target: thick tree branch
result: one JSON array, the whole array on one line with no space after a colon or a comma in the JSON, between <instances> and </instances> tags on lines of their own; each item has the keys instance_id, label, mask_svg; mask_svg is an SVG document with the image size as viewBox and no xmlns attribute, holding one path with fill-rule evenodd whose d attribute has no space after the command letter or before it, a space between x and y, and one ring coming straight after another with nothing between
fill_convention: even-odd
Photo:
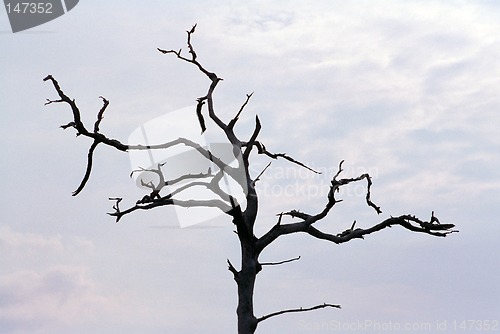
<instances>
[{"instance_id":1,"label":"thick tree branch","mask_svg":"<svg viewBox=\"0 0 500 334\"><path fill-rule=\"evenodd\" d=\"M93 164L93 154L99 143L99 142L95 140L90 147L87 156L87 164L86 171L82 180L80 184L76 190L72 193L72 196L75 196L79 194L83 189L88 181L89 180Z\"/></svg>"},{"instance_id":2,"label":"thick tree branch","mask_svg":"<svg viewBox=\"0 0 500 334\"><path fill-rule=\"evenodd\" d=\"M451 233L458 232L453 230L454 224L440 224L438 219L434 215L432 211L431 219L427 222L410 215L405 215L398 217L392 217L370 228L364 229L358 228L354 230L355 222L350 229L338 234L334 234L324 233L312 225L327 216L335 204L341 201L335 198L335 193L339 192L340 187L359 181L366 179L368 184L367 189L367 193L365 198L367 205L375 209L377 213L381 213L380 207L376 206L371 200L370 195L370 190L372 183L371 178L367 173L355 178L337 179L341 175L343 161L341 161L337 172L332 179L330 189L327 197L328 201L323 210L317 214L313 215L296 210L292 210L281 214L301 219L303 221L286 224L281 224L281 220L257 241L257 248L259 253L277 238L283 235L294 233L303 232L307 233L316 238L330 241L339 244L357 238L363 239L364 235L371 234L384 228L399 225L409 230L416 232L424 233L435 236L443 237Z\"/></svg>"},{"instance_id":3,"label":"thick tree branch","mask_svg":"<svg viewBox=\"0 0 500 334\"><path fill-rule=\"evenodd\" d=\"M126 145L115 139L110 139L98 131L102 120L104 112L109 104L109 101L102 97L100 97L103 101L103 106L98 113L97 119L94 125L93 132L89 132L81 120L80 111L75 102L64 93L60 87L59 83L49 74L43 81L51 81L61 99L57 100L48 100L47 105L53 103L66 103L70 105L73 113L73 120L66 125L60 126L64 129L71 127L75 128L77 132L77 136L82 135L93 139L94 141L89 149L86 170L85 174L78 188L73 193L74 197L82 191L90 177L93 160L93 154L97 146L101 143L115 148L121 151L138 150L145 150L166 149L173 146L181 144L194 148L207 159L213 161L219 168L223 169L233 177L236 173L235 169L226 165L222 160L212 155L212 153L202 147L198 144L184 138L180 138L163 144L151 145Z\"/></svg>"},{"instance_id":4,"label":"thick tree branch","mask_svg":"<svg viewBox=\"0 0 500 334\"><path fill-rule=\"evenodd\" d=\"M178 51L172 50L166 50L157 48L158 51L164 54L173 53L180 59L187 62L194 64L202 72L212 81L206 95L197 99L197 106L196 111L199 122L203 133L206 128L204 119L202 113L202 107L206 100L208 104L209 114L210 118L222 129L226 131L227 125L219 119L219 118L215 113L213 107L213 100L212 98L213 92L218 83L223 79L218 77L215 73L209 71L202 66L197 60L197 56L192 45L191 40L191 35L195 32L196 24L190 29L192 30L187 31L188 36L187 41L188 48L191 55L191 59L185 57L181 55L182 49Z\"/></svg>"},{"instance_id":5,"label":"thick tree branch","mask_svg":"<svg viewBox=\"0 0 500 334\"><path fill-rule=\"evenodd\" d=\"M230 214L232 207L220 200L182 200L172 199L170 195L168 195L157 199L145 204L139 203L134 206L124 210L119 209L118 205L113 206L116 212L108 213L108 215L115 217L117 222L125 215L138 210L148 210L153 208L158 207L169 205L175 205L188 208L195 207L209 207L221 209L220 210L225 213Z\"/></svg>"},{"instance_id":6,"label":"thick tree branch","mask_svg":"<svg viewBox=\"0 0 500 334\"><path fill-rule=\"evenodd\" d=\"M49 75L42 80L47 81L51 81L56 91L60 97L60 100L50 101L44 104L47 105L53 103L67 103L71 107L73 115L73 121L62 127L66 128L70 126L75 128L77 131L77 136L82 135L91 138L107 145L115 148L121 151L127 151L128 146L115 139L111 139L99 132L92 132L88 131L82 122L81 119L80 111L76 104L75 100L70 99L61 89L59 83L51 76L53 75ZM99 127L100 121L98 117L98 122ZM103 107L102 112L104 112L105 107ZM103 103L107 106L106 102Z\"/></svg>"},{"instance_id":7,"label":"thick tree branch","mask_svg":"<svg viewBox=\"0 0 500 334\"><path fill-rule=\"evenodd\" d=\"M223 130L230 143L233 145L233 156L238 157L241 153L241 142L234 133L233 128L237 118L228 124L224 123L217 115L215 112L213 102L213 93L219 81L224 80L218 77L215 73L209 71L199 63L191 41L191 36L195 31L196 23L191 30L187 32L188 34L188 41L187 41L189 52L191 55L191 59L185 57L181 55L182 50L177 51L173 50L166 50L158 48L158 51L164 54L172 53L182 60L193 64L198 67L200 71L206 75L211 81L208 91L206 95L198 98L197 101L196 113L201 129L202 134L206 130L206 126L204 117L202 111L205 101L208 108L209 116L216 124L219 128ZM251 95L247 96L247 103ZM240 110L247 104L245 103L243 107Z\"/></svg>"},{"instance_id":8,"label":"thick tree branch","mask_svg":"<svg viewBox=\"0 0 500 334\"><path fill-rule=\"evenodd\" d=\"M336 179L340 174L343 171L342 166L344 160L342 160L339 165L339 168L337 173L334 177L331 182L332 185L331 190L331 194L328 196L334 196L334 193L342 186L347 184L365 179L367 180L367 190L365 199L367 204L371 207L375 209L378 214L382 212L379 206L376 206L371 200L371 189L372 183L370 175L366 173L359 176L355 178L342 179L338 180Z\"/></svg>"},{"instance_id":9,"label":"thick tree branch","mask_svg":"<svg viewBox=\"0 0 500 334\"><path fill-rule=\"evenodd\" d=\"M104 112L109 104L109 101L102 97L100 97L103 101L103 106L98 113L96 123L95 121L93 132L88 131L81 120L80 111L76 104L75 100L68 97L62 90L58 82L50 75L49 75L42 80L47 81L51 81L60 98L59 100L47 100L48 102L44 104L47 105L53 103L67 103L71 108L73 115L73 121L60 127L64 129L71 127L75 128L77 132L77 136L82 135L93 139L94 140L89 149L87 157L87 165L85 174L78 188L73 192L73 196L75 196L81 192L89 179L92 170L93 154L97 146L101 143L114 147L121 151L126 151L128 147L117 140L108 138L99 132L99 127L102 120Z\"/></svg>"},{"instance_id":10,"label":"thick tree branch","mask_svg":"<svg viewBox=\"0 0 500 334\"><path fill-rule=\"evenodd\" d=\"M89 149L87 159L87 165L85 174L79 186L72 194L74 196L78 195L82 191L90 177L92 169L93 163L93 155L95 150L100 142L98 139L94 139L94 141ZM99 97L103 100L103 105L99 112L98 111L97 119L94 125L94 129L93 133L98 135L99 131L100 124L104 116L104 112L109 104L108 100L101 96ZM76 119L75 122L71 122L72 124L76 124ZM63 130L67 127L62 126Z\"/></svg>"},{"instance_id":11,"label":"thick tree branch","mask_svg":"<svg viewBox=\"0 0 500 334\"><path fill-rule=\"evenodd\" d=\"M221 169L225 169L229 174L234 173L235 169L231 167L226 164L218 157L214 155L208 150L203 147L197 143L185 138L180 137L174 140L165 143L152 145L128 145L126 150L150 150L167 149L174 146L182 144L192 148L199 152L200 154L208 160L213 162Z\"/></svg>"},{"instance_id":12,"label":"thick tree branch","mask_svg":"<svg viewBox=\"0 0 500 334\"><path fill-rule=\"evenodd\" d=\"M239 205L234 198L225 192L219 187L218 182L221 180L214 177L210 182L198 182L194 181L180 187L171 192L170 196L175 196L184 191L193 187L204 187L210 190L215 194L222 200L232 206L232 208Z\"/></svg>"},{"instance_id":13,"label":"thick tree branch","mask_svg":"<svg viewBox=\"0 0 500 334\"><path fill-rule=\"evenodd\" d=\"M206 173L192 174L186 174L182 175L177 178L170 180L165 181L165 185L174 185L185 180L190 179L206 178L215 176L214 175L210 167L209 167L207 172Z\"/></svg>"},{"instance_id":14,"label":"thick tree branch","mask_svg":"<svg viewBox=\"0 0 500 334\"><path fill-rule=\"evenodd\" d=\"M272 317L288 313L292 313L305 312L320 309L329 307L336 308L340 309L341 307L342 306L338 305L324 303L324 304L319 305L308 308L305 308L289 309L276 312L263 316L257 319L258 324L259 323Z\"/></svg>"},{"instance_id":15,"label":"thick tree branch","mask_svg":"<svg viewBox=\"0 0 500 334\"><path fill-rule=\"evenodd\" d=\"M297 217L298 218L302 218L300 219L306 220L311 218L311 215L301 212L297 210L290 210L292 211L282 213L281 215L287 215L292 217L293 218Z\"/></svg>"},{"instance_id":16,"label":"thick tree branch","mask_svg":"<svg viewBox=\"0 0 500 334\"><path fill-rule=\"evenodd\" d=\"M110 102L103 97L99 97L103 100L103 106L97 115L97 119L94 125L93 131L89 131L85 126L81 119L80 111L74 100L64 93L56 79L49 75L43 81L51 81L60 98L56 100L47 100L46 105L53 103L67 103L71 108L73 115L73 120L66 125L60 126L64 129L71 127L75 128L78 136L81 135L94 139L93 143L89 148L86 171L82 181L77 189L72 195L76 195L82 191L90 177L93 161L93 154L97 146L101 143L115 148L121 151L138 150L149 150L166 149L173 146L181 144L192 147L207 159L215 163L219 169L225 172L234 179L237 180L238 169L228 166L220 159L214 156L211 152L197 144L184 138L179 138L167 143L152 145L126 145L115 139L111 139L102 134L99 129L104 113ZM212 94L218 82L223 79L218 78L216 74L208 71L197 61L197 56L191 42L191 35L195 32L196 24L188 32L188 46L191 59L182 56L180 52L172 51L158 50L164 53L174 53L182 60L195 64L212 82L210 85L207 95L198 99L197 113L203 132L206 127L201 111L203 105L208 101L209 114L212 120L227 133L228 137L233 144L235 156L240 153L241 144L230 128L217 117L213 108ZM138 201L140 205L146 203L154 198L159 199L158 193L162 186L157 184L151 195L146 195L142 200ZM189 176L182 176L175 180L171 180L170 184L186 179ZM235 199L225 194L232 204L235 204ZM222 191L218 188L217 194L222 195ZM213 183L209 185L213 188Z\"/></svg>"},{"instance_id":17,"label":"thick tree branch","mask_svg":"<svg viewBox=\"0 0 500 334\"><path fill-rule=\"evenodd\" d=\"M370 234L391 226L399 225L413 232L423 233L439 237L445 237L449 234L459 232L456 230L451 230L456 226L453 224L440 224L423 221L411 215L404 215L397 217L391 217L378 224L366 229L359 228L351 230L347 230L342 233L335 235L322 232L312 226L308 227L303 231L319 239L327 240L338 244L346 242L357 238L364 239L364 235Z\"/></svg>"},{"instance_id":18,"label":"thick tree branch","mask_svg":"<svg viewBox=\"0 0 500 334\"><path fill-rule=\"evenodd\" d=\"M58 82L49 74L43 81L51 81L60 98L59 100L48 100L47 105L53 103L65 103L69 104L73 113L73 121L61 127L64 129L71 127L75 128L78 136L81 135L94 139L87 156L87 166L85 174L82 181L79 186L73 193L74 196L82 191L90 177L93 161L93 154L97 146L101 143L115 148L121 151L138 150L149 150L166 149L173 146L182 144L192 147L207 159L215 163L215 165L235 179L237 175L237 169L227 165L219 158L198 144L184 138L180 138L166 143L153 145L126 145L115 139L110 139L98 131L105 111L110 102L104 98L100 97L103 101L103 106L98 113L97 118L92 132L87 130L81 119L80 111L74 100L68 97L62 90ZM153 192L137 202L135 206L122 211L118 209L118 200L114 208L116 212L109 214L117 217L117 221L126 214L138 210L143 210L150 209L154 207L173 204L186 207L193 206L200 206L217 207L225 212L229 211L232 207L221 201L181 201L177 200L174 202L170 195L160 197L159 192L166 182L162 180L158 185L154 186ZM188 177L196 177L192 175L184 175L175 180L170 181L172 184ZM158 170L155 172L161 177L162 173ZM233 204L234 198L230 198ZM212 90L216 87L212 85Z\"/></svg>"},{"instance_id":19,"label":"thick tree branch","mask_svg":"<svg viewBox=\"0 0 500 334\"><path fill-rule=\"evenodd\" d=\"M203 187L209 190L232 208L239 205L235 199L220 188L219 184L225 172L221 169L216 175L212 174L210 167L207 173L194 174L185 174L173 180L165 181L164 175L161 167L165 164L158 164L157 169L147 169L141 168L137 170L133 170L130 175L131 176L137 172L145 172L143 171L154 173L158 175L159 179L156 185L151 181L146 183L141 178L141 185L152 190L150 194L146 195L140 200L136 202L137 205L150 203L156 200L161 199L160 192L165 186L169 185L171 186L183 180L195 179L211 177L211 180L207 182L197 181L192 181L173 190L168 195L163 197L165 199L173 199L175 205L177 200L173 197L188 189L195 187ZM126 214L122 212L122 216Z\"/></svg>"},{"instance_id":20,"label":"thick tree branch","mask_svg":"<svg viewBox=\"0 0 500 334\"><path fill-rule=\"evenodd\" d=\"M445 237L449 234L459 232L453 229L455 224L441 224L434 222L423 221L412 215L404 215L397 217L391 217L369 228L364 229L360 228L350 230L350 229L338 234L332 234L323 232L310 224L305 220L301 222L286 224L276 225L257 241L257 246L259 250L263 249L280 236L294 233L303 232L308 234L318 239L330 241L334 243L339 244L355 239L364 239L364 236L381 230L387 227L398 225L411 231L428 234L434 236L441 237Z\"/></svg>"}]
</instances>

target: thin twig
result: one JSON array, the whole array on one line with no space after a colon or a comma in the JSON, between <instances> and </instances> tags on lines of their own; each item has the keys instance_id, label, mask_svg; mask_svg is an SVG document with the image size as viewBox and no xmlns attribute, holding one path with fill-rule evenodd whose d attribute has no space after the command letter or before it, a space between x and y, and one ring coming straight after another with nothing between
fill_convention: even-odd
<instances>
[{"instance_id":1,"label":"thin twig","mask_svg":"<svg viewBox=\"0 0 500 334\"><path fill-rule=\"evenodd\" d=\"M246 97L246 99L242 106L240 108L235 117L228 123L228 127L231 128L233 128L235 124L238 120L241 113L248 103L251 97L253 96L254 92L250 93L252 94L247 94Z\"/></svg>"},{"instance_id":2,"label":"thin twig","mask_svg":"<svg viewBox=\"0 0 500 334\"><path fill-rule=\"evenodd\" d=\"M235 280L238 278L239 274L239 273L230 261L231 260L227 259L228 266L228 270L232 272Z\"/></svg>"},{"instance_id":3,"label":"thin twig","mask_svg":"<svg viewBox=\"0 0 500 334\"><path fill-rule=\"evenodd\" d=\"M263 154L273 159L275 159L282 158L300 166L312 172L317 174L321 174L321 172L317 171L301 162L289 156L285 153L270 153L262 143L258 141L254 141L253 143L249 142L244 144L243 146L247 146L254 145L257 147L258 151L259 154Z\"/></svg>"},{"instance_id":4,"label":"thin twig","mask_svg":"<svg viewBox=\"0 0 500 334\"><path fill-rule=\"evenodd\" d=\"M253 182L255 184L258 180L259 182L260 178L264 173L270 166L272 162L269 162L267 165L259 174L255 179Z\"/></svg>"},{"instance_id":5,"label":"thin twig","mask_svg":"<svg viewBox=\"0 0 500 334\"><path fill-rule=\"evenodd\" d=\"M319 305L308 308L302 308L284 310L272 313L259 318L257 320L258 323L270 318L276 316L288 313L290 313L305 312L324 308L329 307L338 308L339 310L342 306L338 305L324 303L324 304Z\"/></svg>"},{"instance_id":6,"label":"thin twig","mask_svg":"<svg viewBox=\"0 0 500 334\"><path fill-rule=\"evenodd\" d=\"M298 256L298 257L287 260L282 261L278 262L271 262L261 263L262 266L269 265L278 265L295 261L299 260L301 257L302 256Z\"/></svg>"}]
</instances>

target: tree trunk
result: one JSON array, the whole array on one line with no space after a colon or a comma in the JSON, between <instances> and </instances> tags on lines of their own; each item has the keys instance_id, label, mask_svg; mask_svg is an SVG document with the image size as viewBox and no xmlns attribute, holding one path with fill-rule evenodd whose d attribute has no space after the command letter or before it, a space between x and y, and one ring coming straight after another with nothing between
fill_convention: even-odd
<instances>
[{"instance_id":1,"label":"tree trunk","mask_svg":"<svg viewBox=\"0 0 500 334\"><path fill-rule=\"evenodd\" d=\"M254 314L253 305L253 296L256 277L259 270L259 266L255 252L255 247L252 241L245 238L239 241L241 242L242 260L241 265L241 269L238 275L237 281L238 291L238 304L237 308L238 326L238 334L252 334L255 332L257 325L257 320Z\"/></svg>"}]
</instances>

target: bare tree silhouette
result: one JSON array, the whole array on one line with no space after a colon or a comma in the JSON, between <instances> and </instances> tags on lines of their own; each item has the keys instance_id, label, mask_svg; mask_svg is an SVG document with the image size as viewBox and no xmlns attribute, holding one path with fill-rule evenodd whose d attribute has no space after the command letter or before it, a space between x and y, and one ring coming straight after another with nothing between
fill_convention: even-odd
<instances>
[{"instance_id":1,"label":"bare tree silhouette","mask_svg":"<svg viewBox=\"0 0 500 334\"><path fill-rule=\"evenodd\" d=\"M255 118L255 127L252 134L248 140L242 140L234 133L234 127L253 94L248 94L245 101L234 117L228 121L222 120L215 111L213 100L213 93L221 79L217 74L206 69L199 61L191 41L196 25L187 32L188 55L184 55L182 51L158 49L163 54L172 54L182 61L189 63L197 67L210 81L207 93L201 97L197 98L196 113L202 133L206 128L206 115L223 132L231 146L234 157L239 159L236 167L226 163L207 148L186 138L180 138L164 143L152 145L140 144L130 145L109 137L102 133L99 128L109 101L102 97L103 105L98 113L93 129L89 130L82 121L80 111L74 100L64 93L58 82L51 74L43 80L51 82L59 97L56 101L47 99L46 104L57 103L64 103L70 106L73 116L73 120L61 128L74 128L77 135L92 138L93 142L90 146L85 174L78 188L73 193L73 197L82 191L89 179L92 170L93 154L97 146L102 144L124 152L139 150L164 150L181 145L190 147L216 166L198 174L187 173L174 179L166 180L160 163L152 168L145 168L131 172L146 171L157 175L157 182L141 181L142 185L152 191L125 209L120 207L123 198L109 198L114 201L112 216L118 221L126 215L138 210L146 210L169 205L188 207L214 207L222 211L232 220L241 246L241 262L238 269L228 260L228 269L234 277L238 290L237 316L238 320L238 333L243 334L254 333L259 323L270 318L287 313L304 312L324 308L340 308L339 304L323 303L312 307L287 309L257 317L254 312L253 299L255 281L259 272L266 266L278 265L297 260L301 257L273 263L260 263L259 257L265 249L279 237L300 232L317 239L321 239L339 244L360 238L388 227L398 225L406 229L439 237L444 237L456 231L453 224L441 224L433 211L429 221L422 220L413 215L392 216L371 227L365 228L356 227L356 222L348 229L337 234L326 233L320 230L315 223L325 218L336 204L343 201L335 197L340 188L356 182L367 182L365 202L379 214L381 210L371 199L372 178L368 173L351 178L341 178L343 161L339 164L337 173L332 177L329 191L325 198L325 206L320 212L308 213L297 210L284 211L278 214L276 224L265 233L258 237L253 233L258 210L258 194L255 186L269 165L256 176L250 175L251 152L266 156L271 159L282 159L317 174L312 168L284 153L273 153L258 139L261 128L259 117ZM224 176L236 180L245 191L246 206L244 208L233 195L224 191L221 183ZM214 194L215 199L176 199L177 195L196 186L203 186ZM166 185L169 189L182 181L188 182L167 193ZM283 215L291 217L291 222L287 223L282 222ZM245 177L240 178L241 171Z\"/></svg>"}]
</instances>

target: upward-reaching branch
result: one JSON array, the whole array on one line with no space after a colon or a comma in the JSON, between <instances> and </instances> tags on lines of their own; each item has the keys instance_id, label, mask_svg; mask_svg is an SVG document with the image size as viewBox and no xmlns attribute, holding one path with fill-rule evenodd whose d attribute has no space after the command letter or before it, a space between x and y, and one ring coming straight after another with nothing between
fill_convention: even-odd
<instances>
[{"instance_id":1,"label":"upward-reaching branch","mask_svg":"<svg viewBox=\"0 0 500 334\"><path fill-rule=\"evenodd\" d=\"M334 177L331 182L331 187L330 191L329 196L334 196L335 192L342 186L347 184L365 179L367 180L367 189L365 198L367 205L375 209L378 214L382 213L380 207L374 204L371 200L371 191L372 181L370 175L367 173L361 175L355 178L342 179L338 180L336 179L340 174L343 171L342 166L344 160L342 160L339 165L338 171Z\"/></svg>"},{"instance_id":2,"label":"upward-reaching branch","mask_svg":"<svg viewBox=\"0 0 500 334\"><path fill-rule=\"evenodd\" d=\"M46 105L53 103L67 103L71 107L73 114L73 121L66 125L62 126L64 130L69 127L74 127L77 132L77 136L82 135L96 140L102 143L115 148L121 151L127 151L128 146L115 139L111 139L107 137L98 131L94 132L88 131L81 120L80 111L75 102L75 100L69 98L61 89L58 82L54 79L52 75L48 75L47 77L42 80L47 81L51 81L56 91L60 97L60 100L47 100ZM105 106L100 110L103 112L108 103L105 99L103 101ZM97 130L99 130L100 121L98 116Z\"/></svg>"},{"instance_id":3,"label":"upward-reaching branch","mask_svg":"<svg viewBox=\"0 0 500 334\"><path fill-rule=\"evenodd\" d=\"M242 106L240 108L235 117L228 123L228 127L231 129L235 128L234 127L234 126L238 120L241 113L248 103L250 99L253 95L253 91L251 94L247 94L246 97L246 99Z\"/></svg>"}]
</instances>

